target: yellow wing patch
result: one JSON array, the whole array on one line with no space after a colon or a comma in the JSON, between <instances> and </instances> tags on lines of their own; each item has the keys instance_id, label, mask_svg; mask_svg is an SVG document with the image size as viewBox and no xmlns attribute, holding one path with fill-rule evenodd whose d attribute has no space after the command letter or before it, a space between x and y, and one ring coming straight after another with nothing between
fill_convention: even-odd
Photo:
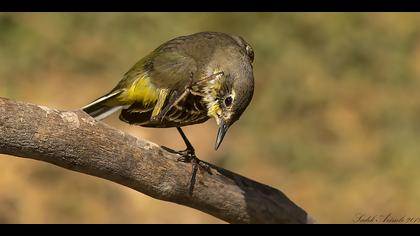
<instances>
[{"instance_id":1,"label":"yellow wing patch","mask_svg":"<svg viewBox=\"0 0 420 236\"><path fill-rule=\"evenodd\" d=\"M167 96L169 94L169 90L167 89L161 89L159 95L159 99L158 97L157 103L154 108L152 114L152 118L157 116L159 115L161 111Z\"/></svg>"},{"instance_id":2,"label":"yellow wing patch","mask_svg":"<svg viewBox=\"0 0 420 236\"><path fill-rule=\"evenodd\" d=\"M118 100L122 103L127 104L131 104L137 102L141 102L144 106L154 105L158 99L159 98L160 90L154 86L150 83L150 79L147 75L146 73L139 78L123 93L118 97Z\"/></svg>"}]
</instances>

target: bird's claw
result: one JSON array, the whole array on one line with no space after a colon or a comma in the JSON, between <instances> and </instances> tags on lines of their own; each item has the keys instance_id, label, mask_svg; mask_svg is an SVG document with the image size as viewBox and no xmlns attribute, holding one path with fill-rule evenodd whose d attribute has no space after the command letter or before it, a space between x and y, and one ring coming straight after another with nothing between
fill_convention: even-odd
<instances>
[{"instance_id":1,"label":"bird's claw","mask_svg":"<svg viewBox=\"0 0 420 236\"><path fill-rule=\"evenodd\" d=\"M177 154L181 156L176 160L180 162L184 162L188 163L191 162L192 159L197 158L194 152L195 151L189 150L191 149L187 149L182 151L177 151Z\"/></svg>"},{"instance_id":2,"label":"bird's claw","mask_svg":"<svg viewBox=\"0 0 420 236\"><path fill-rule=\"evenodd\" d=\"M185 149L187 150L179 151L176 153L181 156L177 159L177 161L182 162L189 163L191 162L193 166L193 171L198 167L200 167L205 170L211 174L210 167L208 164L201 160L196 156L194 151L189 149Z\"/></svg>"},{"instance_id":3,"label":"bird's claw","mask_svg":"<svg viewBox=\"0 0 420 236\"><path fill-rule=\"evenodd\" d=\"M192 196L193 191L196 180L196 176L198 168L200 168L206 171L210 174L212 174L210 166L196 157L194 150L187 149L185 150L176 152L181 156L176 160L180 162L192 163L192 173L190 181L189 194Z\"/></svg>"}]
</instances>

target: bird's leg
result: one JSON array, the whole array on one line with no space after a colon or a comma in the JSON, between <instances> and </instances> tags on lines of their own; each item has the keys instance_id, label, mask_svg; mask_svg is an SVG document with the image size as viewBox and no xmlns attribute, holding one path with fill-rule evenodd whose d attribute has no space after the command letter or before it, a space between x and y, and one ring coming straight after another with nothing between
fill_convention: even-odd
<instances>
[{"instance_id":1,"label":"bird's leg","mask_svg":"<svg viewBox=\"0 0 420 236\"><path fill-rule=\"evenodd\" d=\"M183 139L185 143L187 148L185 150L176 152L182 156L177 159L177 160L183 162L191 162L192 164L192 174L190 182L190 190L189 192L192 196L192 193L196 177L196 174L199 167L203 168L205 170L211 174L210 167L210 166L199 159L197 157L195 154L195 151L192 145L180 127L176 127L178 131Z\"/></svg>"},{"instance_id":2,"label":"bird's leg","mask_svg":"<svg viewBox=\"0 0 420 236\"><path fill-rule=\"evenodd\" d=\"M180 127L176 127L182 138L186 146L186 149L178 152L181 156L182 157L178 158L178 161L186 162L190 162L193 158L197 158L195 154L195 150L192 145L187 138L185 134Z\"/></svg>"},{"instance_id":3,"label":"bird's leg","mask_svg":"<svg viewBox=\"0 0 420 236\"><path fill-rule=\"evenodd\" d=\"M197 164L201 167L207 170L209 169L209 166L205 163L196 157L195 150L194 148L188 139L185 134L180 127L176 127L181 136L183 140L186 145L186 149L182 151L178 151L178 154L182 155L180 156L182 157L178 158L178 161L185 162L193 162L193 166L195 164Z\"/></svg>"},{"instance_id":4,"label":"bird's leg","mask_svg":"<svg viewBox=\"0 0 420 236\"><path fill-rule=\"evenodd\" d=\"M189 194L192 195L196 179L196 174L199 167L200 167L204 169L211 174L209 165L205 163L199 159L197 157L195 154L195 150L183 131L180 127L176 127L186 145L186 149L177 153L181 155L177 160L183 162L192 162L192 173L190 181Z\"/></svg>"}]
</instances>

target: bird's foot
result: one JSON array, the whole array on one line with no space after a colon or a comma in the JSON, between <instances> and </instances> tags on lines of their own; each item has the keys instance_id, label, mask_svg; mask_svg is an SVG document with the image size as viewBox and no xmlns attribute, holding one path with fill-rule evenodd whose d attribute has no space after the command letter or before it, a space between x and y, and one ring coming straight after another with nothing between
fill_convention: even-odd
<instances>
[{"instance_id":1,"label":"bird's foot","mask_svg":"<svg viewBox=\"0 0 420 236\"><path fill-rule=\"evenodd\" d=\"M198 168L205 170L210 174L212 174L210 166L196 157L194 150L187 149L185 150L176 152L181 156L176 160L178 161L188 163L192 163L192 173L190 181L189 194L192 195L194 187L194 185L196 181L196 176Z\"/></svg>"},{"instance_id":2,"label":"bird's foot","mask_svg":"<svg viewBox=\"0 0 420 236\"><path fill-rule=\"evenodd\" d=\"M206 163L198 158L197 157L194 151L189 149L185 149L187 150L179 151L176 153L181 156L176 161L188 163L192 163L193 167L193 170L199 167L205 170L211 174L210 166Z\"/></svg>"}]
</instances>

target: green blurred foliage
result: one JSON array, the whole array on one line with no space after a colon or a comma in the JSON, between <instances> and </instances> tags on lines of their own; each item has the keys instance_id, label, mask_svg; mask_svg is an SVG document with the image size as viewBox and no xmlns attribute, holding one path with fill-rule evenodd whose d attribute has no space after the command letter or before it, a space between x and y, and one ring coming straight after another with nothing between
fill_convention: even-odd
<instances>
[{"instance_id":1,"label":"green blurred foliage","mask_svg":"<svg viewBox=\"0 0 420 236\"><path fill-rule=\"evenodd\" d=\"M255 53L254 73L256 82L254 99L240 121L233 126L218 153L212 150L216 128L213 121L194 127L187 128L188 135L197 148L201 158L282 190L320 222L351 223L357 213L374 215L391 213L395 215L419 217L420 173L417 168L420 164L420 14L382 13L0 13L0 96L51 106L61 109L76 109L108 91L135 62L162 43L177 36L203 31L219 31L241 35L253 46ZM41 163L2 156L0 160L0 222L48 223L75 222L88 223L212 223L221 221L188 208L156 200L115 184ZM161 144L182 148L182 143L174 130L144 129L123 124L114 117L106 122L134 135L145 137Z\"/></svg>"}]
</instances>

